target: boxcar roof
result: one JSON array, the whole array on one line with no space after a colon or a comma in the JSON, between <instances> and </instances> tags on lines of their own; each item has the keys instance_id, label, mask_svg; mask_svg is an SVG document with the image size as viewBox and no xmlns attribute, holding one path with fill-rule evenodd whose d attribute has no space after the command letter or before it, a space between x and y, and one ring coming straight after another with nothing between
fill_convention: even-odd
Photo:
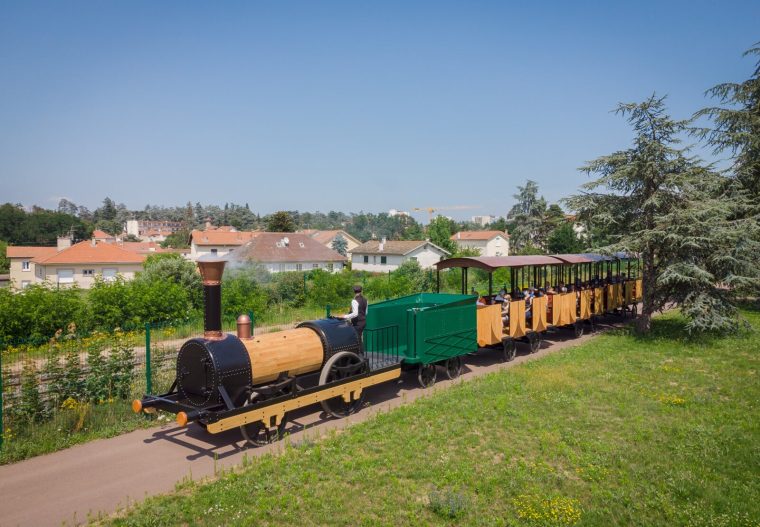
<instances>
[{"instance_id":1,"label":"boxcar roof","mask_svg":"<svg viewBox=\"0 0 760 527\"><path fill-rule=\"evenodd\" d=\"M466 257L452 258L440 261L436 265L439 270L449 268L469 268L471 267L483 269L489 271L493 271L499 268L508 267L538 266L545 265L556 265L564 263L563 261L551 256L537 255L526 255L522 256L473 257Z\"/></svg>"}]
</instances>

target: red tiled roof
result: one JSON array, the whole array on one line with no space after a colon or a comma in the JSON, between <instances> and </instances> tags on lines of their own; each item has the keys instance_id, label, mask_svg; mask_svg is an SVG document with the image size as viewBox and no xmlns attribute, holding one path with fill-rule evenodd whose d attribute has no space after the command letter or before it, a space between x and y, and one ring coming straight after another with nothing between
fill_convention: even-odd
<instances>
[{"instance_id":1,"label":"red tiled roof","mask_svg":"<svg viewBox=\"0 0 760 527\"><path fill-rule=\"evenodd\" d=\"M282 233L260 232L257 235L233 253L234 257L243 260L250 260L258 262L331 262L346 261L345 257L321 244L307 235L300 233ZM288 239L287 246L283 242L284 237Z\"/></svg>"},{"instance_id":2,"label":"red tiled roof","mask_svg":"<svg viewBox=\"0 0 760 527\"><path fill-rule=\"evenodd\" d=\"M142 263L146 257L133 251L126 250L111 243L83 241L61 251L49 256L36 257L34 262L46 265L59 264L100 263Z\"/></svg>"},{"instance_id":3,"label":"red tiled roof","mask_svg":"<svg viewBox=\"0 0 760 527\"><path fill-rule=\"evenodd\" d=\"M355 243L360 244L361 242L349 234L342 230L328 230L326 231L314 231L313 233L309 233L303 232L306 234L310 234L311 237L320 243L326 245L331 242L340 234L345 238L354 242Z\"/></svg>"},{"instance_id":4,"label":"red tiled roof","mask_svg":"<svg viewBox=\"0 0 760 527\"><path fill-rule=\"evenodd\" d=\"M57 247L52 247L30 246L26 247L20 246L8 246L6 256L9 258L35 258L51 256L58 252Z\"/></svg>"},{"instance_id":5,"label":"red tiled roof","mask_svg":"<svg viewBox=\"0 0 760 527\"><path fill-rule=\"evenodd\" d=\"M492 230L493 231L461 231L451 236L450 239L454 241L461 240L473 240L488 241L498 236L506 238L510 236L504 232Z\"/></svg>"},{"instance_id":6,"label":"red tiled roof","mask_svg":"<svg viewBox=\"0 0 760 527\"><path fill-rule=\"evenodd\" d=\"M144 254L169 252L168 249L162 248L157 242L120 242L116 246L128 251Z\"/></svg>"},{"instance_id":7,"label":"red tiled roof","mask_svg":"<svg viewBox=\"0 0 760 527\"><path fill-rule=\"evenodd\" d=\"M375 240L371 240L360 245L352 250L352 254L382 254L405 255L427 244L448 256L449 252L428 241L421 240L387 241L384 243L382 251L380 249L380 241Z\"/></svg>"},{"instance_id":8,"label":"red tiled roof","mask_svg":"<svg viewBox=\"0 0 760 527\"><path fill-rule=\"evenodd\" d=\"M258 234L257 232L245 231L206 230L205 231L193 230L191 234L191 241L200 246L213 245L239 246L250 240Z\"/></svg>"},{"instance_id":9,"label":"red tiled roof","mask_svg":"<svg viewBox=\"0 0 760 527\"><path fill-rule=\"evenodd\" d=\"M93 232L92 235L93 238L114 238L114 236L109 234L104 231L98 229Z\"/></svg>"}]
</instances>

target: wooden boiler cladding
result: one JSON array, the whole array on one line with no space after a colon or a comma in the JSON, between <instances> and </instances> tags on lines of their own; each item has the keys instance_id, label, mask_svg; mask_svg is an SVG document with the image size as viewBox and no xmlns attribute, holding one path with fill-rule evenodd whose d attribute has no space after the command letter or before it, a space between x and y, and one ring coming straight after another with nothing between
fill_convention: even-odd
<instances>
[{"instance_id":1,"label":"wooden boiler cladding","mask_svg":"<svg viewBox=\"0 0 760 527\"><path fill-rule=\"evenodd\" d=\"M321 369L324 354L322 342L316 332L308 328L298 328L274 333L262 334L249 339L242 340L250 359L254 385L269 382L276 380L281 373L286 372L291 376L315 371Z\"/></svg>"}]
</instances>

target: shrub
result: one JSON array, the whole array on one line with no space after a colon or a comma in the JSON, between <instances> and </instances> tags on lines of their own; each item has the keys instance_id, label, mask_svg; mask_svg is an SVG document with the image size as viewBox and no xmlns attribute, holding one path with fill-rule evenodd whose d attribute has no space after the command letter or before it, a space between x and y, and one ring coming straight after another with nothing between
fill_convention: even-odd
<instances>
[{"instance_id":1,"label":"shrub","mask_svg":"<svg viewBox=\"0 0 760 527\"><path fill-rule=\"evenodd\" d=\"M65 328L72 323L85 330L90 324L89 310L80 289L76 287L55 289L49 284L33 284L17 294L4 289L0 290L0 337L9 340L25 338L38 339L46 339L52 336L57 330Z\"/></svg>"},{"instance_id":2,"label":"shrub","mask_svg":"<svg viewBox=\"0 0 760 527\"><path fill-rule=\"evenodd\" d=\"M222 286L222 307L223 317L229 320L249 311L260 312L264 311L269 303L269 296L266 291L257 280L259 271L253 267L239 270L235 270L225 273Z\"/></svg>"},{"instance_id":3,"label":"shrub","mask_svg":"<svg viewBox=\"0 0 760 527\"><path fill-rule=\"evenodd\" d=\"M20 398L15 405L12 406L12 412L13 418L25 423L37 423L43 421L47 414L46 409L40 394L40 383L36 366L32 360L27 360L24 364L21 376L21 391Z\"/></svg>"},{"instance_id":4,"label":"shrub","mask_svg":"<svg viewBox=\"0 0 760 527\"><path fill-rule=\"evenodd\" d=\"M332 306L338 306L349 305L353 295L352 286L354 283L353 276L349 271L345 271L338 273L332 273L319 269L311 271L311 284L307 295L309 304L319 307L329 304Z\"/></svg>"}]
</instances>

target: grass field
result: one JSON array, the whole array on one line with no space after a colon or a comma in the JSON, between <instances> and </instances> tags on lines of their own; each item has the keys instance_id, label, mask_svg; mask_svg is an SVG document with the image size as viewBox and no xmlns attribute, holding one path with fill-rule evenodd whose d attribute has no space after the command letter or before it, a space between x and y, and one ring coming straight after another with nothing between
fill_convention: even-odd
<instances>
[{"instance_id":1,"label":"grass field","mask_svg":"<svg viewBox=\"0 0 760 527\"><path fill-rule=\"evenodd\" d=\"M675 312L656 319L653 336L639 340L623 329L539 360L462 384L377 417L323 440L287 446L283 454L249 460L242 469L205 484L185 482L171 495L151 498L122 517L105 521L116 525L489 525L537 526L542 525L687 525L702 526L757 525L760 514L760 332L760 311L743 311L756 332L722 339L686 338L682 321Z\"/></svg>"}]
</instances>

